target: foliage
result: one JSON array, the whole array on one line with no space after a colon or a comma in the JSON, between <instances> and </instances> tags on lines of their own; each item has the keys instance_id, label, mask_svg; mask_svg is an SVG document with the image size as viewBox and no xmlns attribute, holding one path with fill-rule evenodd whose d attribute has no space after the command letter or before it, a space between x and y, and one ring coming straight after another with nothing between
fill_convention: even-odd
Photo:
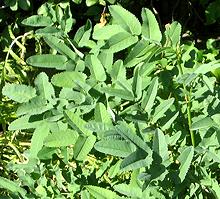
<instances>
[{"instance_id":1,"label":"foliage","mask_svg":"<svg viewBox=\"0 0 220 199\"><path fill-rule=\"evenodd\" d=\"M72 35L71 28L75 22L68 3L55 6L49 2L42 5L38 11L38 15L32 15L20 22L31 30L31 39L35 40L40 49L26 59L24 65L37 68L39 72L34 81L28 85L25 81L16 81L8 83L5 72L1 82L4 99L13 100L19 103L16 113L17 118L8 127L9 131L19 134L25 133L30 136L30 145L21 155L15 146L10 142L11 148L17 152L18 159L12 160L7 166L7 170L15 175L10 180L0 176L0 186L4 195L20 198L219 198L219 180L219 96L218 71L220 64L215 55L211 57L205 52L200 51L191 43L181 43L181 24L174 21L162 32L153 12L147 8L142 9L141 20L120 5L112 5L108 7L110 16L106 19L108 23L101 23L94 24L89 20ZM98 1L86 1L88 6ZM78 4L82 1L73 1Z\"/></svg>"}]
</instances>

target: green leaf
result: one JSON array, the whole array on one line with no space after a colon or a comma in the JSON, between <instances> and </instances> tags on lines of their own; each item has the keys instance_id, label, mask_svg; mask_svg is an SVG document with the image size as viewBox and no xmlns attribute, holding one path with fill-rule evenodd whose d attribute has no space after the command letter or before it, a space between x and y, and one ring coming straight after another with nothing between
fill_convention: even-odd
<instances>
[{"instance_id":1,"label":"green leaf","mask_svg":"<svg viewBox=\"0 0 220 199\"><path fill-rule=\"evenodd\" d=\"M151 154L146 157L146 153L142 150L138 149L138 150L132 153L127 157L123 160L120 167L122 171L126 171L139 169L140 168L149 166L152 163L152 159Z\"/></svg>"},{"instance_id":2,"label":"green leaf","mask_svg":"<svg viewBox=\"0 0 220 199\"><path fill-rule=\"evenodd\" d=\"M123 50L129 47L134 44L138 41L138 37L137 36L133 36L130 34L126 32L123 32L119 33L113 36L108 40L107 41L105 47L104 45L104 49L108 49L111 53L115 53Z\"/></svg>"},{"instance_id":3,"label":"green leaf","mask_svg":"<svg viewBox=\"0 0 220 199\"><path fill-rule=\"evenodd\" d=\"M158 87L158 77L154 77L152 81L146 92L144 92L142 99L141 106L144 110L145 111L149 114L150 114L156 98Z\"/></svg>"},{"instance_id":4,"label":"green leaf","mask_svg":"<svg viewBox=\"0 0 220 199\"><path fill-rule=\"evenodd\" d=\"M53 23L52 19L50 17L46 16L37 15L33 15L25 19L21 22L22 24L27 26L38 27L51 26Z\"/></svg>"},{"instance_id":5,"label":"green leaf","mask_svg":"<svg viewBox=\"0 0 220 199\"><path fill-rule=\"evenodd\" d=\"M22 104L18 107L17 112L16 111L17 116L26 115L24 114L35 115L40 114L46 112L48 110L52 109L53 107L53 105L52 104L48 104L47 100L41 97L42 96L38 96L32 99L28 102Z\"/></svg>"},{"instance_id":6,"label":"green leaf","mask_svg":"<svg viewBox=\"0 0 220 199\"><path fill-rule=\"evenodd\" d=\"M2 92L2 94L15 101L20 103L27 102L31 99L35 97L36 95L36 91L33 87L20 84L7 84L3 87Z\"/></svg>"},{"instance_id":7,"label":"green leaf","mask_svg":"<svg viewBox=\"0 0 220 199\"><path fill-rule=\"evenodd\" d=\"M96 104L94 115L95 117L95 121L107 124L110 124L111 126L112 122L110 116L110 115L107 111L105 105L102 103L100 102Z\"/></svg>"},{"instance_id":8,"label":"green leaf","mask_svg":"<svg viewBox=\"0 0 220 199\"><path fill-rule=\"evenodd\" d=\"M74 89L68 88L62 88L59 95L59 98L70 100L74 101L77 104L83 104L81 103L85 102L86 98L84 94L80 92L76 91L72 90Z\"/></svg>"},{"instance_id":9,"label":"green leaf","mask_svg":"<svg viewBox=\"0 0 220 199\"><path fill-rule=\"evenodd\" d=\"M127 31L134 35L140 35L141 33L141 25L137 18L131 13L122 7L118 5L111 5L113 6L109 6L109 10L111 15L112 15L114 21L112 22L118 24Z\"/></svg>"},{"instance_id":10,"label":"green leaf","mask_svg":"<svg viewBox=\"0 0 220 199\"><path fill-rule=\"evenodd\" d=\"M91 197L89 196L91 196L89 192L86 190L84 190L80 192L81 198L82 199L91 199Z\"/></svg>"},{"instance_id":11,"label":"green leaf","mask_svg":"<svg viewBox=\"0 0 220 199\"><path fill-rule=\"evenodd\" d=\"M91 55L89 60L91 61L91 65L90 63L89 66L92 76L94 76L94 78L98 81L105 81L106 79L106 74L104 68L102 64L98 58L97 56L93 55Z\"/></svg>"},{"instance_id":12,"label":"green leaf","mask_svg":"<svg viewBox=\"0 0 220 199\"><path fill-rule=\"evenodd\" d=\"M193 72L189 75L188 76L185 80L185 82L184 80L186 86L188 85L194 80L198 77L198 75L202 74L203 75L209 72L212 72L219 68L220 68L220 65L219 60L217 60L204 64L199 65L194 71L195 72ZM207 85L207 80L206 83ZM209 82L208 84L210 84Z\"/></svg>"},{"instance_id":13,"label":"green leaf","mask_svg":"<svg viewBox=\"0 0 220 199\"><path fill-rule=\"evenodd\" d=\"M217 60L204 64L199 65L198 69L197 67L196 70L192 73L199 74L205 74L209 72L218 68L220 68L220 65L219 60Z\"/></svg>"},{"instance_id":14,"label":"green leaf","mask_svg":"<svg viewBox=\"0 0 220 199\"><path fill-rule=\"evenodd\" d=\"M122 79L126 79L126 70L124 66L123 65L123 61L119 59L120 60L118 60L113 64L112 69L110 73L112 79L115 80Z\"/></svg>"},{"instance_id":15,"label":"green leaf","mask_svg":"<svg viewBox=\"0 0 220 199\"><path fill-rule=\"evenodd\" d=\"M164 116L164 114L171 106L174 102L174 98L169 98L171 99L165 100L158 106L157 106L153 115L152 123L154 123L159 119Z\"/></svg>"},{"instance_id":16,"label":"green leaf","mask_svg":"<svg viewBox=\"0 0 220 199\"><path fill-rule=\"evenodd\" d=\"M0 176L0 188L8 190L12 193L18 195L19 193L22 197L23 198L27 198L25 197L26 193L25 189L24 189L19 186L20 185L12 181L7 179Z\"/></svg>"},{"instance_id":17,"label":"green leaf","mask_svg":"<svg viewBox=\"0 0 220 199\"><path fill-rule=\"evenodd\" d=\"M109 178L113 178L119 174L120 174L120 167L122 160L121 159L119 160L113 165L109 168L108 173Z\"/></svg>"},{"instance_id":18,"label":"green leaf","mask_svg":"<svg viewBox=\"0 0 220 199\"><path fill-rule=\"evenodd\" d=\"M66 111L65 110L64 115L69 125L74 129L81 135L86 135L88 136L92 134L92 132L86 128L86 122L77 115L77 114L70 111Z\"/></svg>"},{"instance_id":19,"label":"green leaf","mask_svg":"<svg viewBox=\"0 0 220 199\"><path fill-rule=\"evenodd\" d=\"M29 0L19 0L18 3L20 8L21 8L26 11L27 10L29 9L31 4Z\"/></svg>"},{"instance_id":20,"label":"green leaf","mask_svg":"<svg viewBox=\"0 0 220 199\"><path fill-rule=\"evenodd\" d=\"M134 99L133 93L127 91L123 89L118 89L106 87L102 87L104 88L101 88L101 91L110 95L111 96L113 96L121 98L127 100L133 101Z\"/></svg>"},{"instance_id":21,"label":"green leaf","mask_svg":"<svg viewBox=\"0 0 220 199\"><path fill-rule=\"evenodd\" d=\"M119 25L112 25L100 26L98 23L96 26L95 24L93 35L93 39L98 40L107 40L111 38L113 36L121 32L125 32L125 30Z\"/></svg>"},{"instance_id":22,"label":"green leaf","mask_svg":"<svg viewBox=\"0 0 220 199\"><path fill-rule=\"evenodd\" d=\"M192 124L190 129L193 130L197 130L205 128L209 128L213 126L214 125L214 121L209 117L204 117L206 118L201 119L198 121L197 121Z\"/></svg>"},{"instance_id":23,"label":"green leaf","mask_svg":"<svg viewBox=\"0 0 220 199\"><path fill-rule=\"evenodd\" d=\"M170 128L170 127L174 122L177 117L178 117L179 113L180 112L177 112L170 118L169 119L166 123L167 124L164 124L161 128L162 131L164 131Z\"/></svg>"},{"instance_id":24,"label":"green leaf","mask_svg":"<svg viewBox=\"0 0 220 199\"><path fill-rule=\"evenodd\" d=\"M86 187L86 188L93 197L97 199L115 199L119 197L116 193L111 191L107 189L102 188L97 186L88 185L84 187Z\"/></svg>"},{"instance_id":25,"label":"green leaf","mask_svg":"<svg viewBox=\"0 0 220 199\"><path fill-rule=\"evenodd\" d=\"M155 42L160 42L162 38L162 35L159 26L155 17L152 11L146 8L143 8L141 14L143 22L142 27L142 34L144 38L144 39L148 40L157 41Z\"/></svg>"},{"instance_id":26,"label":"green leaf","mask_svg":"<svg viewBox=\"0 0 220 199\"><path fill-rule=\"evenodd\" d=\"M78 133L75 131L68 129L64 131L59 131L53 132L46 137L44 141L44 145L48 147L61 147L65 146L74 145L76 142L78 137Z\"/></svg>"},{"instance_id":27,"label":"green leaf","mask_svg":"<svg viewBox=\"0 0 220 199\"><path fill-rule=\"evenodd\" d=\"M87 158L86 157L92 149L96 141L96 137L95 136L91 134L92 135L86 136L82 136L80 135L77 140L74 147L74 158L79 161L83 161Z\"/></svg>"},{"instance_id":28,"label":"green leaf","mask_svg":"<svg viewBox=\"0 0 220 199\"><path fill-rule=\"evenodd\" d=\"M86 5L89 7L97 3L99 1L97 0L86 0Z\"/></svg>"},{"instance_id":29,"label":"green leaf","mask_svg":"<svg viewBox=\"0 0 220 199\"><path fill-rule=\"evenodd\" d=\"M42 121L32 121L31 123L30 119L30 115L24 115L26 116L19 117L19 118L15 120L11 123L10 124L8 128L10 131L19 130L36 128L41 122Z\"/></svg>"},{"instance_id":30,"label":"green leaf","mask_svg":"<svg viewBox=\"0 0 220 199\"><path fill-rule=\"evenodd\" d=\"M60 150L58 148L44 147L38 152L38 158L41 160L45 160L52 159L53 154L57 153L57 150Z\"/></svg>"},{"instance_id":31,"label":"green leaf","mask_svg":"<svg viewBox=\"0 0 220 199\"><path fill-rule=\"evenodd\" d=\"M86 75L81 72L71 71L65 71L54 75L53 76L51 80L52 84L58 87L71 88L73 88L77 86L77 82L85 82L86 76Z\"/></svg>"},{"instance_id":32,"label":"green leaf","mask_svg":"<svg viewBox=\"0 0 220 199\"><path fill-rule=\"evenodd\" d=\"M48 68L55 68L59 70L65 70L66 68L67 60L68 60L66 56L60 55L47 54L44 54L40 55L35 55L30 57L25 61L30 65L35 67Z\"/></svg>"},{"instance_id":33,"label":"green leaf","mask_svg":"<svg viewBox=\"0 0 220 199\"><path fill-rule=\"evenodd\" d=\"M107 154L109 154L115 156L122 157L126 157L134 151L134 147L132 147L131 143L127 142L129 141L121 140L113 140L109 139L111 140L102 140L96 143L95 145L95 149L100 152Z\"/></svg>"},{"instance_id":34,"label":"green leaf","mask_svg":"<svg viewBox=\"0 0 220 199\"><path fill-rule=\"evenodd\" d=\"M113 186L114 190L120 193L129 197L136 198L142 198L142 191L140 187L134 187L130 185L124 184L118 184Z\"/></svg>"},{"instance_id":35,"label":"green leaf","mask_svg":"<svg viewBox=\"0 0 220 199\"><path fill-rule=\"evenodd\" d=\"M179 173L178 177L179 176L181 182L183 182L183 180L184 180L189 169L193 158L194 153L194 149L193 146L188 146L190 147L186 147L181 153L177 159L178 159L180 163Z\"/></svg>"},{"instance_id":36,"label":"green leaf","mask_svg":"<svg viewBox=\"0 0 220 199\"><path fill-rule=\"evenodd\" d=\"M171 23L171 25L167 27L165 32L166 38L167 39L166 43L172 45L170 46L175 47L180 43L181 31L181 24L175 21Z\"/></svg>"},{"instance_id":37,"label":"green leaf","mask_svg":"<svg viewBox=\"0 0 220 199\"><path fill-rule=\"evenodd\" d=\"M151 150L147 144L147 143L143 142L145 141L143 140L132 131L126 124L121 122L121 124L116 126L115 129L116 127L116 132L124 138L124 139L129 141L141 149L148 153L151 153Z\"/></svg>"},{"instance_id":38,"label":"green leaf","mask_svg":"<svg viewBox=\"0 0 220 199\"><path fill-rule=\"evenodd\" d=\"M88 46L89 48L89 42L90 44L91 40L89 40L91 35L92 28L92 24L90 20L87 20L86 24L78 29L74 37L74 40L78 45L80 47Z\"/></svg>"},{"instance_id":39,"label":"green leaf","mask_svg":"<svg viewBox=\"0 0 220 199\"><path fill-rule=\"evenodd\" d=\"M31 139L30 156L30 158L35 158L33 159L37 158L37 156L38 152L42 149L45 138L48 136L49 132L49 126L47 122L43 122L38 126L37 127L34 132Z\"/></svg>"},{"instance_id":40,"label":"green leaf","mask_svg":"<svg viewBox=\"0 0 220 199\"><path fill-rule=\"evenodd\" d=\"M53 49L57 50L60 54L65 55L74 61L76 60L76 56L75 52L70 49L62 40L54 36L50 35L46 36L44 36L44 39L47 44Z\"/></svg>"},{"instance_id":41,"label":"green leaf","mask_svg":"<svg viewBox=\"0 0 220 199\"><path fill-rule=\"evenodd\" d=\"M37 91L40 96L47 100L51 101L54 96L55 98L55 93L54 89L52 85L49 81L49 79L46 73L42 72L36 77L36 78L34 82L37 88Z\"/></svg>"},{"instance_id":42,"label":"green leaf","mask_svg":"<svg viewBox=\"0 0 220 199\"><path fill-rule=\"evenodd\" d=\"M101 122L90 121L91 122L89 122L86 124L86 128L94 132L105 132L111 130L113 126L112 124L109 124Z\"/></svg>"},{"instance_id":43,"label":"green leaf","mask_svg":"<svg viewBox=\"0 0 220 199\"><path fill-rule=\"evenodd\" d=\"M142 78L140 74L140 67L136 67L134 71L132 86L133 93L135 94L136 100L139 100L141 98L142 94Z\"/></svg>"},{"instance_id":44,"label":"green leaf","mask_svg":"<svg viewBox=\"0 0 220 199\"><path fill-rule=\"evenodd\" d=\"M159 47L154 44L148 44L150 43L142 39L133 47L126 58L124 62L125 63L125 67L129 68L134 66L140 63L145 60L147 60L148 61L152 54L154 55L158 49Z\"/></svg>"},{"instance_id":45,"label":"green leaf","mask_svg":"<svg viewBox=\"0 0 220 199\"><path fill-rule=\"evenodd\" d=\"M101 62L105 69L106 69L107 73L110 73L112 69L113 61L113 53L112 53L107 50L102 50L100 54L99 53L98 58Z\"/></svg>"},{"instance_id":46,"label":"green leaf","mask_svg":"<svg viewBox=\"0 0 220 199\"><path fill-rule=\"evenodd\" d=\"M153 141L153 150L157 155L161 157L162 161L162 162L168 160L169 158L168 145L167 147L166 139L163 133L160 129L156 129Z\"/></svg>"},{"instance_id":47,"label":"green leaf","mask_svg":"<svg viewBox=\"0 0 220 199\"><path fill-rule=\"evenodd\" d=\"M209 90L213 93L214 93L214 88L215 82L213 81L211 81L211 79L205 75L203 75L202 78L203 81L206 85Z\"/></svg>"},{"instance_id":48,"label":"green leaf","mask_svg":"<svg viewBox=\"0 0 220 199\"><path fill-rule=\"evenodd\" d=\"M54 74L51 80L52 84L59 87L70 88L72 88L76 87L78 82L85 82L86 76L86 75L80 72L72 71L66 71L59 73L55 75Z\"/></svg>"},{"instance_id":49,"label":"green leaf","mask_svg":"<svg viewBox=\"0 0 220 199\"><path fill-rule=\"evenodd\" d=\"M37 29L35 32L35 34L43 36L53 35L56 36L61 36L63 34L62 30L61 30L57 28L52 26L48 26L48 27Z\"/></svg>"}]
</instances>

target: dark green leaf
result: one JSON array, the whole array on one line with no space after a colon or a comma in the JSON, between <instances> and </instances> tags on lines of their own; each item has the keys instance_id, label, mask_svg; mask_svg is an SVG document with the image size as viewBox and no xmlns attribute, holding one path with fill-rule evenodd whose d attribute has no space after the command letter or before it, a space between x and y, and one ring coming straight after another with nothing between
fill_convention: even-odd
<instances>
[{"instance_id":1,"label":"dark green leaf","mask_svg":"<svg viewBox=\"0 0 220 199\"><path fill-rule=\"evenodd\" d=\"M28 26L38 27L51 26L53 23L52 19L50 17L38 15L35 15L31 16L27 18L22 21L22 24Z\"/></svg>"}]
</instances>

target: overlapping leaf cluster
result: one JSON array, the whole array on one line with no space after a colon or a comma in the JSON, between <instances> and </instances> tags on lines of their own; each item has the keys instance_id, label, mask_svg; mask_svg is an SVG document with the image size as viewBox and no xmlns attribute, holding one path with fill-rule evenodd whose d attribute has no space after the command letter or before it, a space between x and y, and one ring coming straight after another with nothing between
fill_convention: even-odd
<instances>
[{"instance_id":1,"label":"overlapping leaf cluster","mask_svg":"<svg viewBox=\"0 0 220 199\"><path fill-rule=\"evenodd\" d=\"M218 197L220 192L217 180L213 177L218 175L215 171L219 169L219 103L219 87L211 72L220 67L219 61L214 60L208 63L192 44L180 45L181 26L177 21L170 24L162 35L155 17L149 9L143 8L141 22L130 12L118 5L113 5L108 8L112 18L107 25L97 24L93 26L89 21L77 31L73 38L68 36L68 23L56 25L52 20L51 16L38 15L27 18L22 23L28 26L41 27L34 32L44 40L53 53L34 55L25 60L31 66L41 68L45 71L40 73L35 80L34 85L6 84L3 89L3 94L20 104L16 113L18 118L10 124L9 130L16 130L33 132L30 149L26 151L24 155L25 161L20 164L10 164L9 168L17 173L19 181L13 182L0 177L0 186L23 198L32 198L37 197L48 198L177 198ZM54 69L55 75L47 74L47 69Z\"/></svg>"}]
</instances>

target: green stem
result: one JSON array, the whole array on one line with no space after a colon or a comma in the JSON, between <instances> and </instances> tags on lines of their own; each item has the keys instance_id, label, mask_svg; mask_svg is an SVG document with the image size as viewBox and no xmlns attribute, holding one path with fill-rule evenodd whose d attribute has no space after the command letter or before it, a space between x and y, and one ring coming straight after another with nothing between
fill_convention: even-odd
<instances>
[{"instance_id":1,"label":"green stem","mask_svg":"<svg viewBox=\"0 0 220 199\"><path fill-rule=\"evenodd\" d=\"M85 57L84 56L84 54L77 49L73 44L69 38L67 38L67 40L70 44L74 50L77 55L81 58Z\"/></svg>"},{"instance_id":2,"label":"green stem","mask_svg":"<svg viewBox=\"0 0 220 199\"><path fill-rule=\"evenodd\" d=\"M6 56L4 63L4 65L2 71L1 77L0 90L0 100L1 102L3 97L2 93L2 90L5 84L6 67L6 66L8 62L9 56L11 52L11 50L15 43L17 43L19 39L27 36L33 33L33 31L29 31L31 32L28 32L23 35L21 35L15 38L10 45L7 53Z\"/></svg>"},{"instance_id":3,"label":"green stem","mask_svg":"<svg viewBox=\"0 0 220 199\"><path fill-rule=\"evenodd\" d=\"M22 162L23 162L23 158L21 154L17 148L16 148L10 141L7 145L14 150L14 151L20 160Z\"/></svg>"},{"instance_id":4,"label":"green stem","mask_svg":"<svg viewBox=\"0 0 220 199\"><path fill-rule=\"evenodd\" d=\"M183 81L183 86L185 98L185 100L187 104L187 115L188 123L189 131L191 139L192 146L196 146L195 145L194 131L191 130L192 123L191 108L191 98L189 94L188 93L185 83ZM180 74L183 75L183 70L181 64L181 53L179 49L178 48L176 52L177 60L177 64ZM191 92L190 93L191 95Z\"/></svg>"}]
</instances>

